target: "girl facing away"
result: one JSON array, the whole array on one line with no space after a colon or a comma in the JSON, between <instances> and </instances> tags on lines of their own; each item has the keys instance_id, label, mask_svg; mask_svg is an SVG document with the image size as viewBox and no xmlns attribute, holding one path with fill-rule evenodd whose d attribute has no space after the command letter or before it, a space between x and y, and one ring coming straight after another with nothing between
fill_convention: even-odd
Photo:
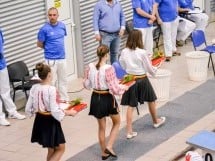
<instances>
[{"instance_id":1,"label":"girl facing away","mask_svg":"<svg viewBox=\"0 0 215 161\"><path fill-rule=\"evenodd\" d=\"M36 112L36 116L34 121L31 139L32 143L36 142L44 148L48 148L48 151L46 161L59 161L61 158L65 150L65 139L63 131L61 127L61 122L65 116L74 116L77 112L73 110L64 110L60 108L59 104L60 100L59 95L55 87L51 85L52 78L51 69L48 65L39 62L36 66L36 70L38 70L38 75L41 80L41 83L36 84L31 88L29 97L26 105L25 112L31 116Z\"/></svg>"},{"instance_id":2,"label":"girl facing away","mask_svg":"<svg viewBox=\"0 0 215 161\"><path fill-rule=\"evenodd\" d=\"M164 124L166 119L165 117L161 117L159 118L157 117L156 106L155 100L157 99L156 95L152 86L146 74L148 73L152 75L155 75L157 68L152 66L149 58L147 53L143 48L142 35L141 31L134 29L129 35L126 44L126 48L122 50L121 55L119 59L121 65L125 70L128 74L134 75L136 79L136 81L135 85L131 86L128 91L125 92L122 97L121 104L121 105L125 105L128 106L127 111L126 119L127 123L127 139L130 139L136 136L137 136L137 132L134 132L132 126L132 119L133 111L134 107L137 107L138 103L143 104L144 102L148 102L149 111L151 115L154 127L157 128Z\"/></svg>"},{"instance_id":3,"label":"girl facing away","mask_svg":"<svg viewBox=\"0 0 215 161\"><path fill-rule=\"evenodd\" d=\"M98 125L98 137L100 145L101 151L102 160L105 160L112 156L113 159L117 159L117 156L113 149L113 145L115 141L119 131L120 121L120 117L117 103L114 95L119 95L123 94L128 87L124 85L120 85L115 73L114 68L110 65L106 64L109 54L109 48L105 45L100 45L97 49L98 62L89 64L85 71L85 76L83 84L85 88L89 89L92 88L93 90L91 97L90 110L89 115L93 116L97 119ZM106 117L110 116L113 124L109 135L109 139L106 144L105 132L106 134Z\"/></svg>"}]
</instances>

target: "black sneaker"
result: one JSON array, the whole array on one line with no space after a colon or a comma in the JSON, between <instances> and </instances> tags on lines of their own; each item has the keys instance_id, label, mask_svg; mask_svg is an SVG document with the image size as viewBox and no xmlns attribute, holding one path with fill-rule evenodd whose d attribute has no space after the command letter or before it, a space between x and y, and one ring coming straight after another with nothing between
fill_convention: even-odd
<instances>
[{"instance_id":1,"label":"black sneaker","mask_svg":"<svg viewBox=\"0 0 215 161\"><path fill-rule=\"evenodd\" d=\"M184 43L181 39L180 41L176 41L176 46L179 47L180 47L184 45Z\"/></svg>"}]
</instances>

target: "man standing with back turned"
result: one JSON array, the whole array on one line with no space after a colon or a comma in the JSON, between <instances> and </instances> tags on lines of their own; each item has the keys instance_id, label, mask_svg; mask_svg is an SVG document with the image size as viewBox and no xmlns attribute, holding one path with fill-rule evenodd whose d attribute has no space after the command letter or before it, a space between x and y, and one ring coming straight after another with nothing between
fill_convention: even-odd
<instances>
[{"instance_id":1,"label":"man standing with back turned","mask_svg":"<svg viewBox=\"0 0 215 161\"><path fill-rule=\"evenodd\" d=\"M93 25L95 33L95 37L96 41L99 41L100 43L108 46L110 50L110 60L111 64L117 60L118 60L118 56L120 48L120 41L121 41L120 37L123 36L125 28L125 19L123 11L120 2L117 0L101 0L96 3L96 4L94 8L93 19Z\"/></svg>"},{"instance_id":2,"label":"man standing with back turned","mask_svg":"<svg viewBox=\"0 0 215 161\"><path fill-rule=\"evenodd\" d=\"M53 7L48 10L48 15L49 21L45 23L39 31L38 35L38 39L37 46L44 49L44 54L46 62L51 68L51 69L53 73L53 80L52 84L56 86L58 89L60 96L61 100L65 101L69 101L69 100L67 92L67 78L65 52L64 42L64 38L67 34L65 24L57 20L59 15L57 9Z\"/></svg>"}]
</instances>

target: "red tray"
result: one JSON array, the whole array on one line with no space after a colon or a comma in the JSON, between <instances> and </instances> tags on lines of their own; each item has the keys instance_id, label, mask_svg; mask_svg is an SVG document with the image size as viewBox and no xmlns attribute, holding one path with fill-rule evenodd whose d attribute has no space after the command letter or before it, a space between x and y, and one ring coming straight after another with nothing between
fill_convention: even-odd
<instances>
[{"instance_id":1,"label":"red tray","mask_svg":"<svg viewBox=\"0 0 215 161\"><path fill-rule=\"evenodd\" d=\"M154 66L159 66L162 62L163 64L163 62L165 59L165 57L161 57L159 58L153 59L152 62L153 67Z\"/></svg>"},{"instance_id":2,"label":"red tray","mask_svg":"<svg viewBox=\"0 0 215 161\"><path fill-rule=\"evenodd\" d=\"M74 106L70 106L69 105L68 110L72 109L78 112L82 111L83 109L87 108L87 104L85 103L81 103L79 104Z\"/></svg>"}]
</instances>

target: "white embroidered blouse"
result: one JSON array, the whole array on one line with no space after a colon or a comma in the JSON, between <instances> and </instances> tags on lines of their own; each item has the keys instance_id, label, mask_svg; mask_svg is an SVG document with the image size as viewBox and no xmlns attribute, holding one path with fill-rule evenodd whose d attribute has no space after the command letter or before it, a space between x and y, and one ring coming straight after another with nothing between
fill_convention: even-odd
<instances>
[{"instance_id":1,"label":"white embroidered blouse","mask_svg":"<svg viewBox=\"0 0 215 161\"><path fill-rule=\"evenodd\" d=\"M114 68L110 65L106 64L106 65L101 66L99 70L97 70L95 65L94 63L90 63L86 69L85 72L85 76L83 84L85 88L89 89L91 88L99 90L105 90L109 89L110 93L114 94L115 95L120 95L124 93L125 89L125 85L123 85L119 84L119 81L116 76Z\"/></svg>"},{"instance_id":2,"label":"white embroidered blouse","mask_svg":"<svg viewBox=\"0 0 215 161\"><path fill-rule=\"evenodd\" d=\"M39 111L42 112L51 112L51 114L56 120L60 121L64 118L65 114L63 110L61 109L59 104L57 100L57 96L58 94L56 89L54 86L48 85L36 84L34 85L33 85L30 91L29 97L26 105L25 112L30 116L34 113Z\"/></svg>"},{"instance_id":3,"label":"white embroidered blouse","mask_svg":"<svg viewBox=\"0 0 215 161\"><path fill-rule=\"evenodd\" d=\"M127 73L135 75L142 75L147 73L147 72L152 75L156 75L155 74L157 70L157 67L152 66L151 62L148 56L148 55L144 49L137 48L134 50L128 49L130 48L126 48L122 50L119 60L120 62L120 64Z\"/></svg>"}]
</instances>

